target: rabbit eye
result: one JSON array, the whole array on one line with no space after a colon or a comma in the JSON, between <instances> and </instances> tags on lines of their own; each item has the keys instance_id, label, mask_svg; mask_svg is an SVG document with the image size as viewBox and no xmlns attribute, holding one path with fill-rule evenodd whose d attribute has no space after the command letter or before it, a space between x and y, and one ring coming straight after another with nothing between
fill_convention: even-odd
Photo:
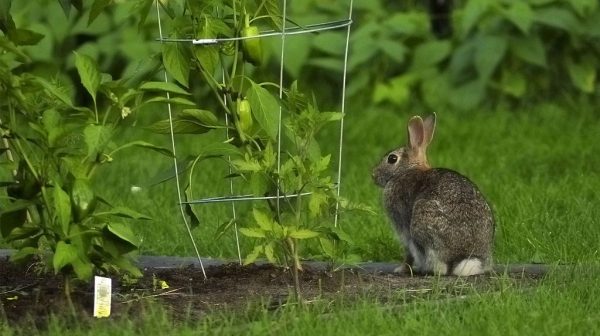
<instances>
[{"instance_id":1,"label":"rabbit eye","mask_svg":"<svg viewBox=\"0 0 600 336\"><path fill-rule=\"evenodd\" d=\"M390 164L395 164L398 160L398 156L394 154L390 154L387 159L387 162Z\"/></svg>"}]
</instances>

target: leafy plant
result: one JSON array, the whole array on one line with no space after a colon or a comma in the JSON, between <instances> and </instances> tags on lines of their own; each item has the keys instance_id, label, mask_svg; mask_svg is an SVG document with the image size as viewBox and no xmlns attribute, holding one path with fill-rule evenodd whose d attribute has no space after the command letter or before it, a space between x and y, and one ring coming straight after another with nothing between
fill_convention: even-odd
<instances>
[{"instance_id":1,"label":"leafy plant","mask_svg":"<svg viewBox=\"0 0 600 336\"><path fill-rule=\"evenodd\" d=\"M336 186L330 171L331 156L322 154L317 139L318 133L330 123L338 121L343 117L340 112L323 112L319 110L315 99L300 91L296 81L287 88L260 78L268 77L268 68L263 68L265 60L264 44L258 33L261 29L281 30L281 11L278 0L238 1L198 5L190 1L182 2L182 9L176 9L176 2L171 2L164 8L171 18L165 24L170 38L238 38L225 43L195 46L190 43L162 42L162 57L165 70L185 92L175 88L173 84L159 88L157 83L151 85L169 95L169 100L176 108L172 122L173 132L179 134L200 134L225 131L228 140L201 149L195 156L187 160L182 170L189 174L184 190L187 202L194 199L194 175L202 173L201 162L209 158L228 159L231 168L226 177L238 181L239 189L264 197L263 201L253 203L250 215L239 215L237 223L232 219L218 229L219 235L235 224L243 224L240 232L247 237L256 239L254 247L243 263L248 264L262 257L275 264L286 266L292 271L298 292L298 272L301 268L300 250L305 243L318 242L325 256L337 258L336 244L344 244L342 229L332 227L332 217L340 200L336 194ZM191 106L183 97L201 91L203 87L209 87L218 108L211 108L210 102L203 101L202 106ZM148 127L157 133L170 133L172 123L167 118ZM197 210L188 203L187 210L193 224L199 223ZM281 91L280 98L273 91Z\"/></svg>"},{"instance_id":2,"label":"leafy plant","mask_svg":"<svg viewBox=\"0 0 600 336\"><path fill-rule=\"evenodd\" d=\"M559 94L597 98L598 67L600 28L600 7L595 0L532 0L520 1L467 0L458 3L452 17L455 34L445 39L437 39L431 32L430 19L423 5L399 4L392 9L383 1L355 1L354 17L360 24L353 27L350 46L348 95L356 101L405 107L415 104L424 104L431 109L459 109L470 110L482 105L504 101L515 102L550 98ZM333 73L341 71L340 49L335 47L335 41L343 40L344 32L331 32L302 43L302 51L293 56L294 72L308 78L325 69ZM317 7L331 19L342 17L346 11L346 3L325 4L316 1L293 5L291 10L300 13L310 13ZM327 76L318 85L325 87L332 85Z\"/></svg>"},{"instance_id":3,"label":"leafy plant","mask_svg":"<svg viewBox=\"0 0 600 336\"><path fill-rule=\"evenodd\" d=\"M127 122L142 106L143 91L128 87L126 80L113 80L111 76L100 72L99 67L94 59L82 53L74 53L74 62L83 90L91 97L90 106L79 106L74 103L75 92L64 84L59 77L45 78L20 69L31 65L32 60L23 47L39 43L45 36L26 29L16 28L10 13L10 1L0 14L0 28L4 34L0 39L0 50L5 56L0 61L0 128L2 140L3 167L12 172L12 179L0 183L6 191L0 202L0 235L18 251L10 258L17 262L39 254L56 273L64 272L67 296L71 277L87 281L97 272L122 271L134 276L142 276L129 255L139 247L139 239L123 220L150 220L147 216L125 207L113 205L99 195L94 186L99 167L113 161L117 153L129 147L140 147L171 155L169 150L141 140L123 144L114 143L120 133L128 127Z\"/></svg>"}]
</instances>

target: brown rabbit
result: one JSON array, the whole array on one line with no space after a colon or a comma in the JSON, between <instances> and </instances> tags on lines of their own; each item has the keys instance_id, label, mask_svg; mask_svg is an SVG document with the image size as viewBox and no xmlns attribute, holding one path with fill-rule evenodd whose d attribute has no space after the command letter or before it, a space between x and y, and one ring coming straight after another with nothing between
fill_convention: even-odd
<instances>
[{"instance_id":1,"label":"brown rabbit","mask_svg":"<svg viewBox=\"0 0 600 336\"><path fill-rule=\"evenodd\" d=\"M445 168L431 168L426 158L426 150L433 137L436 123L435 113L424 119L418 116L412 117L408 123L408 145L388 153L373 171L373 177L377 185L382 186L385 206L397 232L404 242L406 258L403 265L397 268L395 272L467 276L480 274L490 270L492 266L492 253L495 225L491 208L475 185L463 175Z\"/></svg>"}]
</instances>

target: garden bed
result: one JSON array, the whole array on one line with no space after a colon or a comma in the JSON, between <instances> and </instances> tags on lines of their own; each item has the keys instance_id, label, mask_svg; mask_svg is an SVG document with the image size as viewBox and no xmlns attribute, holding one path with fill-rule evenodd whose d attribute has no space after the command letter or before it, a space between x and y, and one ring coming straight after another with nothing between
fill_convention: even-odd
<instances>
[{"instance_id":1,"label":"garden bed","mask_svg":"<svg viewBox=\"0 0 600 336\"><path fill-rule=\"evenodd\" d=\"M255 305L261 309L274 310L289 303L290 295L293 291L293 284L287 271L267 264L255 264L243 267L237 264L215 260L205 260L207 280L193 258L152 257L142 257L139 264L143 267L144 277L138 281L129 283L121 279L113 283L112 317L134 316L144 311L145 303L158 303L172 313L174 317L183 319L198 318L215 311L247 309L251 305ZM475 293L496 291L507 286L531 288L545 276L546 267L539 265L526 265L498 266L494 273L466 278L422 276L399 276L391 273L394 264L376 263L364 264L331 271L326 263L308 262L300 276L302 291L302 301L308 304L321 301L373 297L380 301L402 304L416 300L432 298L461 299ZM42 329L51 314L64 314L68 312L63 289L64 283L61 276L39 274L38 264L20 265L9 264L6 252L0 258L0 297L1 305L0 318L16 324L32 322ZM74 290L72 296L77 311L83 317L91 316L93 304L92 285L80 284ZM167 284L169 288L161 288L162 281Z\"/></svg>"}]
</instances>

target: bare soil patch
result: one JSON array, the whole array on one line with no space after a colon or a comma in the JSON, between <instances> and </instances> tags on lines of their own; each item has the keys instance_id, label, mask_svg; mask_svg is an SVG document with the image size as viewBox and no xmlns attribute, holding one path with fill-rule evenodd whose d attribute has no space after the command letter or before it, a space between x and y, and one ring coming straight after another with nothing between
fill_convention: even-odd
<instances>
[{"instance_id":1,"label":"bare soil patch","mask_svg":"<svg viewBox=\"0 0 600 336\"><path fill-rule=\"evenodd\" d=\"M175 318L186 319L191 317L197 318L214 311L247 309L248 305L255 305L261 309L276 309L288 303L293 289L293 283L287 270L269 265L254 265L242 267L236 264L225 264L207 267L208 280L205 280L200 268L190 266L179 268L144 268L144 277L135 283L129 283L113 276L113 292L112 317L135 317L144 312L145 303L153 302L164 306ZM364 297L374 297L383 302L396 302L401 303L417 299L465 297L476 292L499 290L508 286L527 288L535 286L545 275L541 270L529 271L523 268L511 268L503 275L496 273L466 278L423 276L400 276L371 269L350 268L331 272L319 267L307 266L300 276L303 301L308 303L322 300L353 299ZM64 280L61 275L38 274L36 264L16 265L9 263L7 258L0 258L0 320L6 320L10 324L34 323L38 328L42 328L51 314L63 315L69 312L64 293ZM80 317L88 318L92 314L93 300L92 284L77 284L73 290L72 299ZM161 288L160 281L166 282L170 288Z\"/></svg>"}]
</instances>

